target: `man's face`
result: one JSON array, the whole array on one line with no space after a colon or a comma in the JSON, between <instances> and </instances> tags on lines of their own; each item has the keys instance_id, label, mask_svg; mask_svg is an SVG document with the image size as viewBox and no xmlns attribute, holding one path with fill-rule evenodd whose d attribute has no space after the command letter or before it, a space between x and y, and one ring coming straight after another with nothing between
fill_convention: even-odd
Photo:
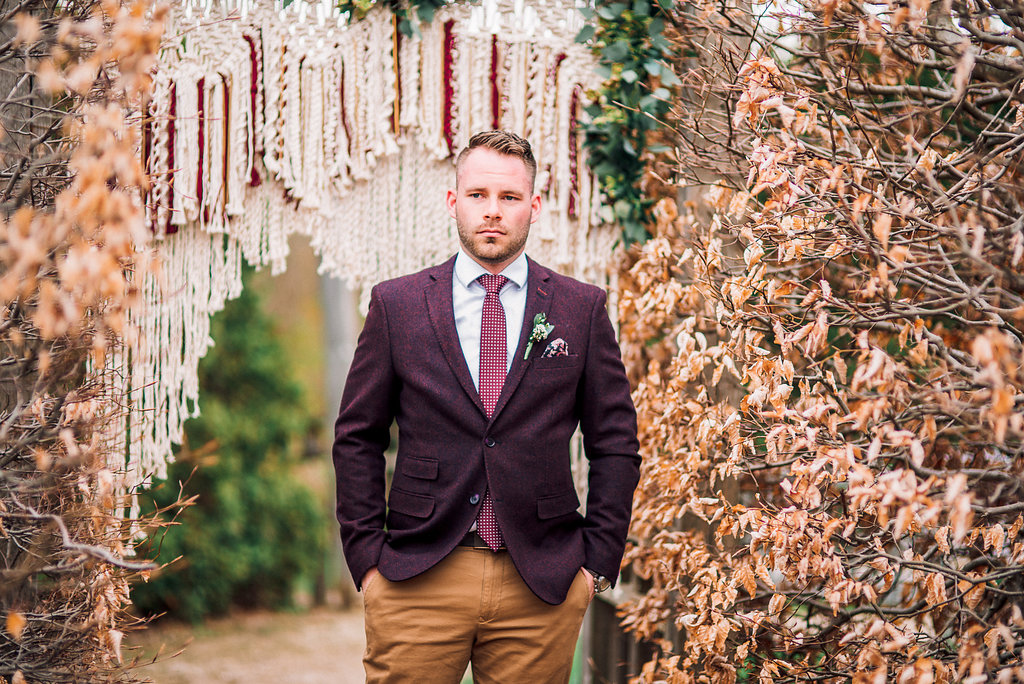
<instances>
[{"instance_id":1,"label":"man's face","mask_svg":"<svg viewBox=\"0 0 1024 684\"><path fill-rule=\"evenodd\" d=\"M454 189L447 192L447 204L450 215L455 218L461 243L467 253L491 273L498 273L521 254L524 249L531 225L539 216L541 203L540 196L533 194L530 173L524 161L516 157L504 155L487 148L475 148L465 158Z\"/></svg>"}]
</instances>

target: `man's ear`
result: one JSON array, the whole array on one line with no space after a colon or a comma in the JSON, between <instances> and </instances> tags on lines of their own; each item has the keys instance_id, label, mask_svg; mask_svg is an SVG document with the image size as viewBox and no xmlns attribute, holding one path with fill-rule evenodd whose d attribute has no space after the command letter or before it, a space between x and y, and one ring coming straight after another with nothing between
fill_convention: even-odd
<instances>
[{"instance_id":1,"label":"man's ear","mask_svg":"<svg viewBox=\"0 0 1024 684\"><path fill-rule=\"evenodd\" d=\"M539 219L541 210L541 198L539 192L531 198L531 214L530 223L533 224Z\"/></svg>"},{"instance_id":2,"label":"man's ear","mask_svg":"<svg viewBox=\"0 0 1024 684\"><path fill-rule=\"evenodd\" d=\"M446 196L446 204L449 213L452 218L456 218L456 210L457 190L453 189L448 189Z\"/></svg>"}]
</instances>

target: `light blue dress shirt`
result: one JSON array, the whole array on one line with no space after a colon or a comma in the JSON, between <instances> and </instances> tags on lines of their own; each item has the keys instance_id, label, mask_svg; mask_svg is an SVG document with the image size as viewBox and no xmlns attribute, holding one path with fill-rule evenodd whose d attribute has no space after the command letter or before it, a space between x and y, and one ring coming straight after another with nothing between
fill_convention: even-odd
<instances>
[{"instance_id":1,"label":"light blue dress shirt","mask_svg":"<svg viewBox=\"0 0 1024 684\"><path fill-rule=\"evenodd\" d=\"M476 278L489 272L460 248L455 261L453 283L453 305L456 328L462 350L475 386L479 389L480 338L483 303L486 291ZM505 312L506 328L506 339L508 350L506 370L510 367L519 342L526 307L528 264L524 251L499 274L510 280L500 292L499 297Z\"/></svg>"}]
</instances>

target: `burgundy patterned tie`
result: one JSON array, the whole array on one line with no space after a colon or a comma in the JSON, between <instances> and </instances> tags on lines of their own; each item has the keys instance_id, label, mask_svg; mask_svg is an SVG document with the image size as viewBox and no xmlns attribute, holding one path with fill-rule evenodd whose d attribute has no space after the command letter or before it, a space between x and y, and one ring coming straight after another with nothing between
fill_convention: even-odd
<instances>
[{"instance_id":1,"label":"burgundy patterned tie","mask_svg":"<svg viewBox=\"0 0 1024 684\"><path fill-rule=\"evenodd\" d=\"M507 373L507 349L505 313L498 294L509 279L500 275L486 274L477 278L486 291L482 312L480 358L478 381L480 396L488 418L492 416ZM493 510L493 502L488 487L477 520L477 531L481 537L494 552L503 545L504 541Z\"/></svg>"}]
</instances>

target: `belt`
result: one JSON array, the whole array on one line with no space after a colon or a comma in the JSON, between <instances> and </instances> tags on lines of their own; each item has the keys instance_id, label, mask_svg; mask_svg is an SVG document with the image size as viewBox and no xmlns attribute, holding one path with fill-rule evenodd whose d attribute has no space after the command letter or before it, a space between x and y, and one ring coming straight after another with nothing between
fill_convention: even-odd
<instances>
[{"instance_id":1,"label":"belt","mask_svg":"<svg viewBox=\"0 0 1024 684\"><path fill-rule=\"evenodd\" d=\"M458 544L459 546L490 550L490 548L482 538L476 531L470 531L462 538ZM497 550L499 551L506 550L506 546L502 545Z\"/></svg>"}]
</instances>

